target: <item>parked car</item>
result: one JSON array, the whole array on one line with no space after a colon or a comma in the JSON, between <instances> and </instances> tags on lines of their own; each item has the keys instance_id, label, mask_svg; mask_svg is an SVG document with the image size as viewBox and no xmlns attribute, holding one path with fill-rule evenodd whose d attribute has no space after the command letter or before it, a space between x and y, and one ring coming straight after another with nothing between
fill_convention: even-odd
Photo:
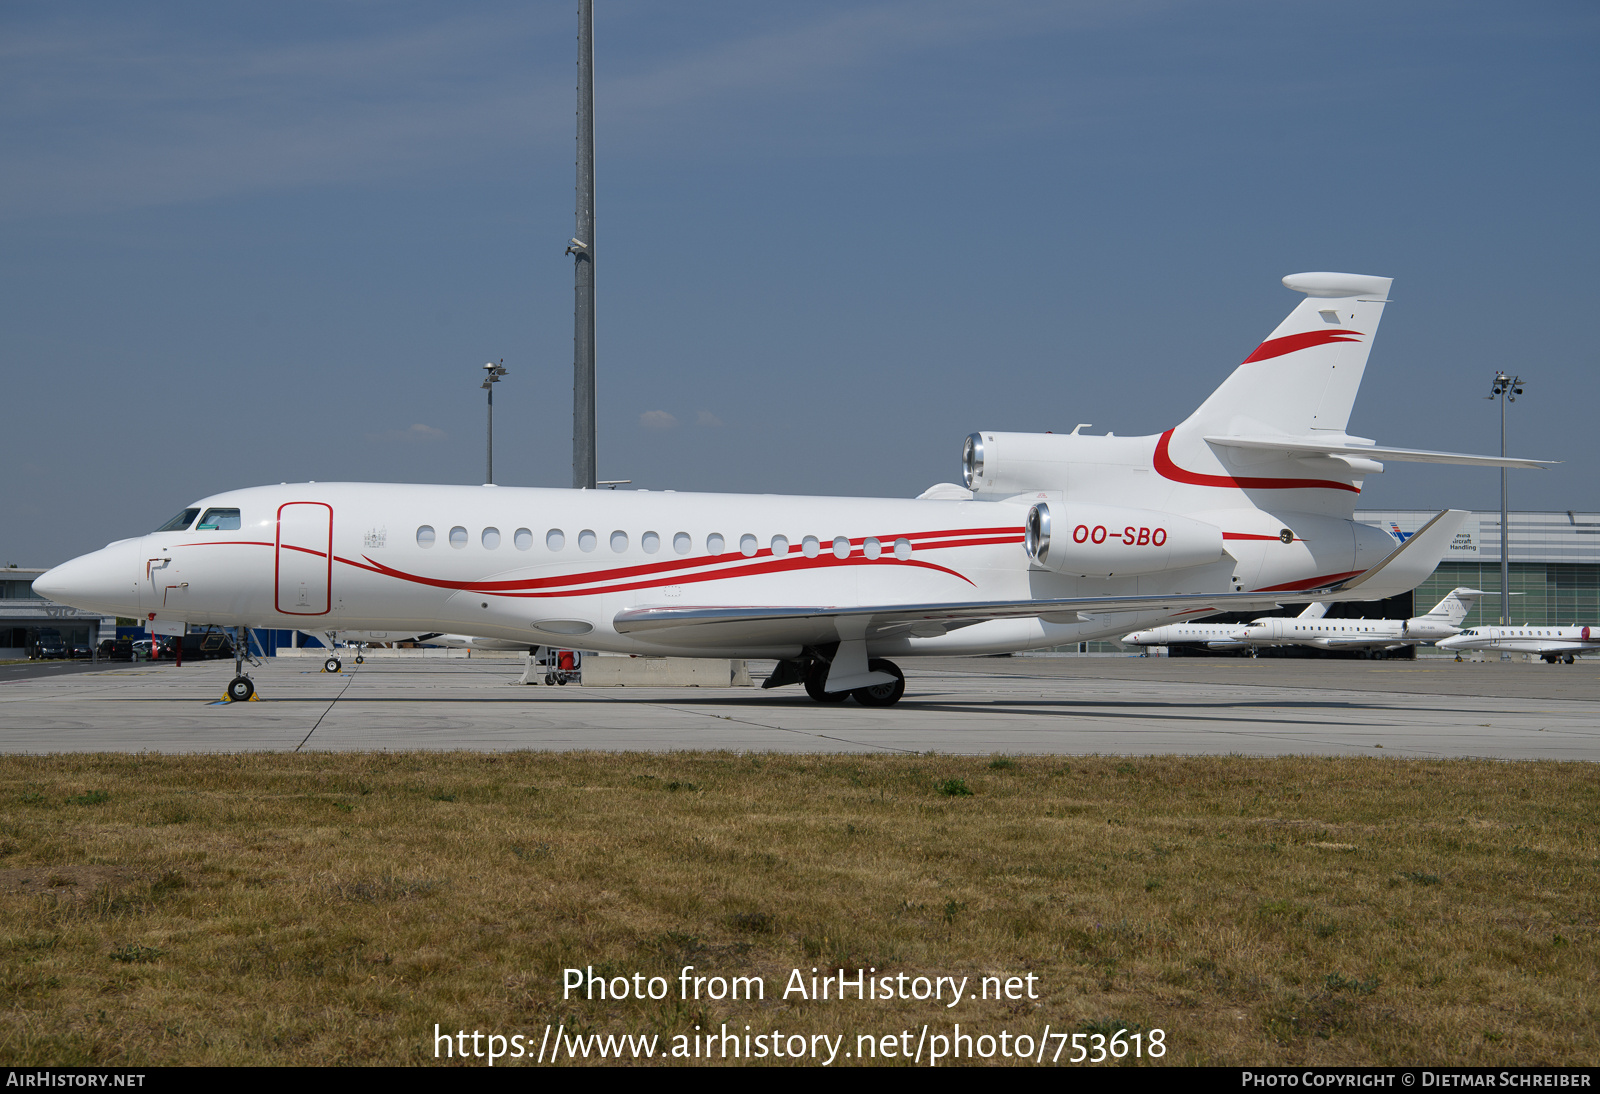
<instances>
[{"instance_id":1,"label":"parked car","mask_svg":"<svg viewBox=\"0 0 1600 1094\"><path fill-rule=\"evenodd\" d=\"M124 661L131 661L133 657L132 642L126 639L105 639L100 642L98 649L99 658L103 660Z\"/></svg>"},{"instance_id":2,"label":"parked car","mask_svg":"<svg viewBox=\"0 0 1600 1094\"><path fill-rule=\"evenodd\" d=\"M32 659L65 659L69 657L69 649L64 640L58 636L40 636L33 645Z\"/></svg>"},{"instance_id":3,"label":"parked car","mask_svg":"<svg viewBox=\"0 0 1600 1094\"><path fill-rule=\"evenodd\" d=\"M93 648L87 640L71 642L69 651L71 659L91 659Z\"/></svg>"}]
</instances>

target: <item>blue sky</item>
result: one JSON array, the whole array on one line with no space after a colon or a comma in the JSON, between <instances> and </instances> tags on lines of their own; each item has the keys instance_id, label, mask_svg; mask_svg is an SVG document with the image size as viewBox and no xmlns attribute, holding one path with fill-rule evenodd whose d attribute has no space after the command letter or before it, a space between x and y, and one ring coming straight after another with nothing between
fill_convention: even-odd
<instances>
[{"instance_id":1,"label":"blue sky","mask_svg":"<svg viewBox=\"0 0 1600 1094\"><path fill-rule=\"evenodd\" d=\"M1597 229L1600 9L1590 3L946 2L774 5L597 1L600 475L654 488L904 496L957 476L961 438L976 428L1154 433L1185 417L1295 304L1282 275L1328 268L1397 279L1350 429L1381 443L1495 452L1499 411L1483 398L1498 366L1528 377L1527 396L1509 409L1512 452L1567 462L1553 471L1513 474L1514 508L1600 509L1595 450ZM283 480L482 481L484 360L504 358L510 373L496 392L496 480L511 485L570 483L573 136L575 5L378 3L144 4L10 2L0 14L0 356L9 462L0 494L0 561L42 566L153 526L189 500L217 489ZM1371 507L1498 507L1496 472L1394 464L1366 488Z\"/></svg>"}]
</instances>

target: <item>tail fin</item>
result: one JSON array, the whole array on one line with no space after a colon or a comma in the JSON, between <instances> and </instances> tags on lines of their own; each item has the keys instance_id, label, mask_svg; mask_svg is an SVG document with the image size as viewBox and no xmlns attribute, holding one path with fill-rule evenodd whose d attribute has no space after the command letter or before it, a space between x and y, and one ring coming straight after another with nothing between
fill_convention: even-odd
<instances>
[{"instance_id":1,"label":"tail fin","mask_svg":"<svg viewBox=\"0 0 1600 1094\"><path fill-rule=\"evenodd\" d=\"M1329 605L1324 602L1312 602L1300 614L1298 618L1305 619L1319 619L1324 617Z\"/></svg>"},{"instance_id":2,"label":"tail fin","mask_svg":"<svg viewBox=\"0 0 1600 1094\"><path fill-rule=\"evenodd\" d=\"M1196 435L1219 434L1306 436L1313 430L1345 431L1392 280L1382 277L1332 273L1302 273L1282 278L1286 287L1308 295L1179 429L1180 433L1197 426Z\"/></svg>"},{"instance_id":3,"label":"tail fin","mask_svg":"<svg viewBox=\"0 0 1600 1094\"><path fill-rule=\"evenodd\" d=\"M1352 444L1345 432L1391 283L1390 278L1334 273L1302 273L1283 278L1284 285L1307 296L1191 416L1160 439L1155 457L1157 468L1166 477L1201 485L1232 485L1245 490L1302 490L1297 507L1349 518L1361 479L1383 469L1375 460L1337 453L1298 452L1292 442Z\"/></svg>"},{"instance_id":4,"label":"tail fin","mask_svg":"<svg viewBox=\"0 0 1600 1094\"><path fill-rule=\"evenodd\" d=\"M1427 613L1428 617L1445 619L1451 626L1458 626L1472 609L1478 596L1487 595L1484 591L1463 587L1459 587L1453 590L1432 609Z\"/></svg>"}]
</instances>

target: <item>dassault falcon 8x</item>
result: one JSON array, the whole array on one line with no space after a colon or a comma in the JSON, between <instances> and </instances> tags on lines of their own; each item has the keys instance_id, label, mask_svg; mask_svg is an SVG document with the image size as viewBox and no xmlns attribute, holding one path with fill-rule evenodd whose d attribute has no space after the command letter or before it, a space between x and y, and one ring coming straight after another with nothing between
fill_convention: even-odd
<instances>
[{"instance_id":1,"label":"dassault falcon 8x","mask_svg":"<svg viewBox=\"0 0 1600 1094\"><path fill-rule=\"evenodd\" d=\"M1126 633L1144 624L1299 601L1369 600L1410 590L1433 571L1464 513L1445 510L1403 544L1351 518L1362 483L1388 460L1536 467L1535 461L1383 447L1345 431L1391 282L1383 277L1307 272L1283 280L1306 297L1186 421L1158 435L1136 437L978 432L966 438L963 488L945 483L912 500L312 482L240 489L197 500L156 530L61 564L34 582L41 595L65 604L148 619L156 629L196 623L315 630L430 631L631 654L778 659L766 687L801 682L817 701L890 705L906 688L893 656L1017 651ZM255 686L242 670L229 686L230 697L247 699Z\"/></svg>"}]
</instances>

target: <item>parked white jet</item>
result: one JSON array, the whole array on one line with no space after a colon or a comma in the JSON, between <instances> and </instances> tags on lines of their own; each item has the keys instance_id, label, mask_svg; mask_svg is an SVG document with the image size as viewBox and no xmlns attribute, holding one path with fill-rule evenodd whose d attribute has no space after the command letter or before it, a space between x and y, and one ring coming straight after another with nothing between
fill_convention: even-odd
<instances>
[{"instance_id":1,"label":"parked white jet","mask_svg":"<svg viewBox=\"0 0 1600 1094\"><path fill-rule=\"evenodd\" d=\"M1254 620L1248 627L1235 628L1234 639L1245 645L1306 645L1327 650L1354 649L1390 649L1436 641L1457 634L1461 623L1483 591L1460 587L1451 592L1426 614L1403 620L1379 619L1323 619L1319 620L1272 618Z\"/></svg>"},{"instance_id":2,"label":"parked white jet","mask_svg":"<svg viewBox=\"0 0 1600 1094\"><path fill-rule=\"evenodd\" d=\"M1388 459L1498 466L1538 466L1534 461L1386 448L1344 432L1389 290L1389 278L1312 272L1283 279L1305 299L1185 422L1153 437L974 432L963 455L968 500L912 500L324 483L255 487L202 498L150 535L122 541L59 566L34 582L38 592L60 603L151 619L289 628L439 631L625 653L781 659L767 686L801 682L818 701L897 702L905 680L888 656L1016 651L1121 634L1148 622L1304 600L1370 600L1411 589L1433 570L1465 513L1444 512L1397 548L1389 534L1351 519L1361 483ZM242 673L228 687L234 698L249 698L254 684Z\"/></svg>"},{"instance_id":3,"label":"parked white jet","mask_svg":"<svg viewBox=\"0 0 1600 1094\"><path fill-rule=\"evenodd\" d=\"M1147 647L1192 644L1204 644L1213 650L1236 650L1248 648L1250 644L1235 638L1241 627L1236 623L1205 623L1185 622L1130 633L1119 639L1123 644ZM1295 619L1302 620L1322 619L1329 605L1314 601ZM1265 618L1254 621L1255 624L1270 622Z\"/></svg>"},{"instance_id":4,"label":"parked white jet","mask_svg":"<svg viewBox=\"0 0 1600 1094\"><path fill-rule=\"evenodd\" d=\"M1438 647L1456 652L1471 650L1491 650L1504 652L1537 654L1550 665L1561 661L1571 665L1579 654L1600 650L1600 626L1575 626L1565 627L1533 627L1489 626L1470 629L1438 642Z\"/></svg>"}]
</instances>

